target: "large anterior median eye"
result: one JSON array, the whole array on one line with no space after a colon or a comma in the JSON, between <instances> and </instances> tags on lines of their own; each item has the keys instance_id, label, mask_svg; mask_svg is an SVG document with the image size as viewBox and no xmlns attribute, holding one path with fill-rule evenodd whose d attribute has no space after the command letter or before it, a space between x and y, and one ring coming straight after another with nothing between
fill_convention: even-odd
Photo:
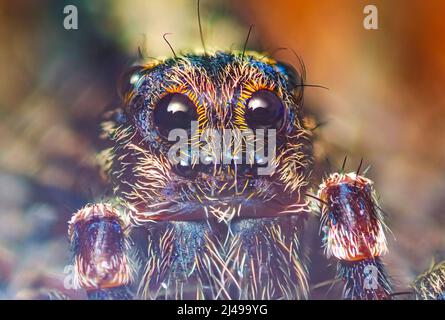
<instances>
[{"instance_id":1,"label":"large anterior median eye","mask_svg":"<svg viewBox=\"0 0 445 320\"><path fill-rule=\"evenodd\" d=\"M253 129L279 129L282 127L284 119L284 106L281 100L274 92L267 90L259 90L252 95L251 98L247 101L246 108L245 118L248 126Z\"/></svg>"},{"instance_id":2,"label":"large anterior median eye","mask_svg":"<svg viewBox=\"0 0 445 320\"><path fill-rule=\"evenodd\" d=\"M189 99L187 95L179 93L169 93L160 99L154 109L154 123L161 136L167 138L171 130L176 129L182 129L189 130L191 126L191 122L197 120L196 108L193 102Z\"/></svg>"}]
</instances>

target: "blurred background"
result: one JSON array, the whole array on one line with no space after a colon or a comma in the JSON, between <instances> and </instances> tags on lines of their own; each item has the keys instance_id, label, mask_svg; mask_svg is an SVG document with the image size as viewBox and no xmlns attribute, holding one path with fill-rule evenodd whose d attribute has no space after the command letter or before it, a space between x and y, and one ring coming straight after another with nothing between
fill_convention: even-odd
<instances>
[{"instance_id":1,"label":"blurred background","mask_svg":"<svg viewBox=\"0 0 445 320\"><path fill-rule=\"evenodd\" d=\"M389 252L384 259L397 290L405 290L417 274L428 268L433 259L445 259L445 139L443 122L445 118L445 44L441 36L445 32L444 3L439 0L386 1L370 0L317 1L301 0L248 0L242 1L202 0L201 9L205 40L209 48L227 50L242 48L250 24L256 24L247 48L272 53L275 58L299 66L291 51L277 48L291 48L301 55L307 67L307 82L325 86L330 89L307 88L305 92L305 108L324 124L316 132L315 152L318 161L313 184L318 186L321 174L327 172L326 157L335 169L341 166L344 156L348 155L347 170L355 171L362 156L365 166L372 165L368 176L374 180L392 232L388 235ZM105 109L118 103L116 82L121 72L135 60L138 46L149 56L170 56L171 52L161 36L167 32L174 33L168 38L177 52L193 50L200 47L195 0L24 1L0 1L0 298L41 299L46 288L62 288L69 256L66 228L71 214L87 203L102 198L109 190L99 176L94 155L103 145L99 138L101 114ZM335 264L322 258L316 219L311 219L303 243L311 259L311 299L340 298L339 289L319 284L334 278ZM79 30L65 30L63 9L66 4L75 4L79 11ZM369 3L378 7L379 30L363 29L363 9ZM85 297L77 291L73 296Z\"/></svg>"}]
</instances>

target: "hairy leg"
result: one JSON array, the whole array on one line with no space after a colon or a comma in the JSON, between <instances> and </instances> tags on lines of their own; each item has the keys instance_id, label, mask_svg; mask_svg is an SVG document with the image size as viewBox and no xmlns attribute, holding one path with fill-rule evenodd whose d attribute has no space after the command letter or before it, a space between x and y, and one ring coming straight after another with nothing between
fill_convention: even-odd
<instances>
[{"instance_id":1,"label":"hairy leg","mask_svg":"<svg viewBox=\"0 0 445 320\"><path fill-rule=\"evenodd\" d=\"M163 222L154 224L150 231L148 261L140 288L140 294L143 298L154 299L299 299L306 298L308 289L306 269L299 253L298 235L300 224L297 217L288 216L279 218L245 219L212 225L204 221Z\"/></svg>"},{"instance_id":2,"label":"hairy leg","mask_svg":"<svg viewBox=\"0 0 445 320\"><path fill-rule=\"evenodd\" d=\"M431 266L431 268L419 276L414 282L412 286L414 289L416 295L416 299L421 300L445 300L445 260L439 263Z\"/></svg>"},{"instance_id":3,"label":"hairy leg","mask_svg":"<svg viewBox=\"0 0 445 320\"><path fill-rule=\"evenodd\" d=\"M75 270L74 281L75 287L86 289L89 299L129 299L133 297L128 287L132 280L133 267L128 255L128 249L129 219L109 205L101 203L87 206L75 213L69 223L69 236L73 253Z\"/></svg>"},{"instance_id":4,"label":"hairy leg","mask_svg":"<svg viewBox=\"0 0 445 320\"><path fill-rule=\"evenodd\" d=\"M372 181L355 173L334 173L327 178L320 187L318 194L321 205L321 232L323 236L323 244L325 248L325 253L328 258L332 256L338 259L337 277L344 282L343 299L355 299L378 300L391 298L391 286L380 257L387 251L383 214L377 203L376 196L372 186Z\"/></svg>"}]
</instances>

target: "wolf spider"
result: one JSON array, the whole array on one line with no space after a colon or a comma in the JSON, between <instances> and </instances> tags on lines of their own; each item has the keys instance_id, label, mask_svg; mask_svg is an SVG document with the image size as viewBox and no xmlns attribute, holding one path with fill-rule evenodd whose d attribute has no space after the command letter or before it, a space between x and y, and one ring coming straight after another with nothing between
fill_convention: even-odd
<instances>
[{"instance_id":1,"label":"wolf spider","mask_svg":"<svg viewBox=\"0 0 445 320\"><path fill-rule=\"evenodd\" d=\"M314 163L312 151L313 134L306 119L302 103L305 80L304 66L300 72L291 66L255 52L244 51L177 55L162 61L158 60L131 68L124 78L121 93L123 106L107 114L103 127L104 135L112 145L101 153L101 163L113 187L114 197L105 202L88 205L74 214L69 224L69 234L74 260L76 286L86 290L90 299L304 299L309 295L308 269L298 240L308 214L319 212L320 230L325 254L338 262L337 279L344 283L343 299L393 299L394 293L381 259L387 251L384 216L377 201L372 181L358 170L348 173L343 170L327 175L314 195L310 178ZM200 134L205 128L243 130L268 129L277 133L273 173L259 176L256 171L264 165L264 158L255 156L250 163L237 162L232 151L227 156L232 160L223 164L215 162L217 148L211 135L202 140L190 139L190 144L206 142L208 154L213 155L213 162L202 164L192 152L182 152L176 164L168 155L173 142L168 139L171 130L179 128L189 132L191 121L197 121ZM445 266L440 264L417 279L413 286L416 297L420 299L443 299L445 290ZM254 143L241 138L228 140L234 149L244 150L242 144ZM130 233L142 229L145 233L142 241L132 242Z\"/></svg>"}]
</instances>

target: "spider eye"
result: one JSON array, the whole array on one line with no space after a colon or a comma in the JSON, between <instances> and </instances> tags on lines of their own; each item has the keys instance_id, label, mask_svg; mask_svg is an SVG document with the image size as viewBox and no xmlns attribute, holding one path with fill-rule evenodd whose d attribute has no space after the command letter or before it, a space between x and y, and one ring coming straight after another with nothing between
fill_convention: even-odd
<instances>
[{"instance_id":1,"label":"spider eye","mask_svg":"<svg viewBox=\"0 0 445 320\"><path fill-rule=\"evenodd\" d=\"M118 89L119 93L122 98L125 97L126 94L132 90L135 85L143 75L143 68L139 66L134 66L122 74L118 82Z\"/></svg>"},{"instance_id":2,"label":"spider eye","mask_svg":"<svg viewBox=\"0 0 445 320\"><path fill-rule=\"evenodd\" d=\"M255 92L247 102L247 108L245 116L246 121L249 127L253 129L279 129L282 127L284 120L284 105L280 98L274 93L268 90L260 90Z\"/></svg>"},{"instance_id":3,"label":"spider eye","mask_svg":"<svg viewBox=\"0 0 445 320\"><path fill-rule=\"evenodd\" d=\"M174 129L179 129L190 130L192 121L196 121L197 117L196 108L193 102L189 99L187 95L179 93L170 93L161 98L154 108L154 123L160 135L167 139L170 131Z\"/></svg>"}]
</instances>

